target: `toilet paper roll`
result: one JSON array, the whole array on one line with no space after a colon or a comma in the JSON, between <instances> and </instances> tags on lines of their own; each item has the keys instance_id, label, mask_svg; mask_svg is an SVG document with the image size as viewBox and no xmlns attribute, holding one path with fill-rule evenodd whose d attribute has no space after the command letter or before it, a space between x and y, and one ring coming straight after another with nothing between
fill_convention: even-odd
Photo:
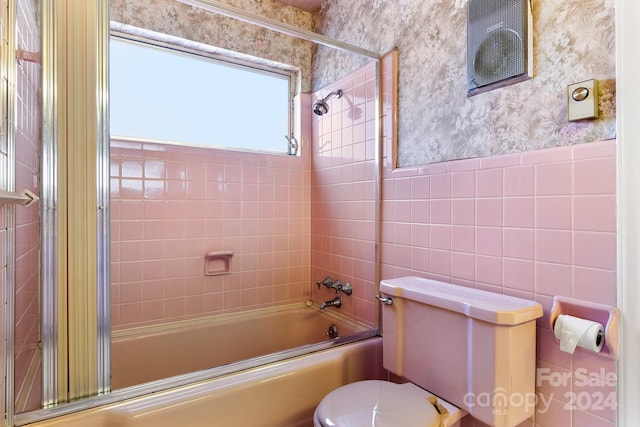
<instances>
[{"instance_id":1,"label":"toilet paper roll","mask_svg":"<svg viewBox=\"0 0 640 427\"><path fill-rule=\"evenodd\" d=\"M568 315L559 315L554 324L554 335L560 342L560 350L573 354L577 346L593 352L600 352L604 343L604 328L600 323Z\"/></svg>"}]
</instances>

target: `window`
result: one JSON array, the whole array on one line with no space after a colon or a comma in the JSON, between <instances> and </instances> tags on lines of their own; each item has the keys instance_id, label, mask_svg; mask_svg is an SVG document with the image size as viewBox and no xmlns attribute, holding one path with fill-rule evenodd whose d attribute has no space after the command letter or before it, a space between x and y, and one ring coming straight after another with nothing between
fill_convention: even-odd
<instances>
[{"instance_id":1,"label":"window","mask_svg":"<svg viewBox=\"0 0 640 427\"><path fill-rule=\"evenodd\" d=\"M201 146L212 146L286 153L288 147L287 136L292 134L292 77L284 71L271 71L228 62L197 54L113 37L110 46L110 117L111 135L115 137L135 138Z\"/></svg>"}]
</instances>

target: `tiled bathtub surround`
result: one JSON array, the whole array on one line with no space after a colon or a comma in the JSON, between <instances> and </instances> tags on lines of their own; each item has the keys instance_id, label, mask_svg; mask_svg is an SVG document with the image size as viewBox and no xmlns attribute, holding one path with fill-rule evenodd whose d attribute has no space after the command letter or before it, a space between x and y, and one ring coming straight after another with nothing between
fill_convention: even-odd
<instances>
[{"instance_id":1,"label":"tiled bathtub surround","mask_svg":"<svg viewBox=\"0 0 640 427\"><path fill-rule=\"evenodd\" d=\"M341 98L332 98L329 103L329 113L320 117L313 115L312 120L312 187L311 232L312 279L323 279L327 274L353 285L353 295L343 297L340 312L351 316L356 320L372 325L374 321L375 265L375 109L375 62L368 65L342 79L314 93L313 100L319 99L338 89L344 90ZM312 286L313 300L318 303L335 297L334 290Z\"/></svg>"},{"instance_id":2,"label":"tiled bathtub surround","mask_svg":"<svg viewBox=\"0 0 640 427\"><path fill-rule=\"evenodd\" d=\"M615 377L615 362L584 351L577 351L573 356L561 352L548 325L548 315L553 295L560 295L614 305L616 298L616 201L615 140L514 154L433 164L423 167L386 170L383 187L382 277L389 278L412 274L536 300L545 307L545 317L538 322L538 367L540 396L536 421L541 426L614 426L615 380L601 385L583 385L584 374L599 376L601 372ZM587 397L593 402L601 396L612 399L603 405L585 404ZM548 378L572 374L571 379L557 385Z\"/></svg>"},{"instance_id":3,"label":"tiled bathtub surround","mask_svg":"<svg viewBox=\"0 0 640 427\"><path fill-rule=\"evenodd\" d=\"M115 329L301 302L308 300L309 254L309 176L306 158L113 140L111 150L112 325ZM213 250L230 250L234 252L230 275L204 276L204 254Z\"/></svg>"}]
</instances>

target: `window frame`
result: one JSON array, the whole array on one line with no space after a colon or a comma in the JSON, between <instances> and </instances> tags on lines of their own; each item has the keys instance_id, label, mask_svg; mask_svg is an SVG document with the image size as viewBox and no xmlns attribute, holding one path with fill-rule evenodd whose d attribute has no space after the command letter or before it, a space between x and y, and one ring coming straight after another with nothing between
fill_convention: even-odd
<instances>
[{"instance_id":1,"label":"window frame","mask_svg":"<svg viewBox=\"0 0 640 427\"><path fill-rule=\"evenodd\" d=\"M250 148L229 145L201 144L190 142L135 137L115 134L111 134L111 138L128 141L137 141L180 146L276 155L300 156L300 148L293 154L288 153L287 139L296 135L296 99L300 89L300 69L294 66L220 48L206 44L138 28L115 28L113 21L108 41L114 40L136 44L152 49L162 50L200 60L208 61L222 65L243 70L286 79L288 83L287 106L287 134L283 136L282 152L268 149Z\"/></svg>"}]
</instances>

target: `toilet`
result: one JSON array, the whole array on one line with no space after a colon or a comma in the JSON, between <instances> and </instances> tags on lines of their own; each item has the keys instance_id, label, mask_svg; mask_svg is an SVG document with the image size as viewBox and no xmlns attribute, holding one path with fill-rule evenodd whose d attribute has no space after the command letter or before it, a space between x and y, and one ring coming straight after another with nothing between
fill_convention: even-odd
<instances>
[{"instance_id":1,"label":"toilet","mask_svg":"<svg viewBox=\"0 0 640 427\"><path fill-rule=\"evenodd\" d=\"M405 277L381 281L380 288L382 304L383 364L386 370L409 381L403 384L374 380L356 382L339 387L325 396L314 412L314 427L453 427L459 425L459 420L468 413L474 418L490 426L509 427L515 426L532 416L535 408L536 319L542 316L542 307L538 302L417 277Z\"/></svg>"}]
</instances>

